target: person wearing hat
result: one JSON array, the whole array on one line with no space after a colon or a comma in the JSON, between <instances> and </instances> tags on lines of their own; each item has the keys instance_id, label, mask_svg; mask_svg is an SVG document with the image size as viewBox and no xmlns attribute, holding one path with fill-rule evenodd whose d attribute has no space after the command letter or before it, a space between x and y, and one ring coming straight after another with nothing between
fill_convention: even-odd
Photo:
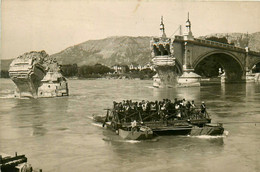
<instances>
[{"instance_id":1,"label":"person wearing hat","mask_svg":"<svg viewBox=\"0 0 260 172\"><path fill-rule=\"evenodd\" d=\"M206 111L206 106L203 100L201 106L201 111L202 115L205 115Z\"/></svg>"},{"instance_id":2,"label":"person wearing hat","mask_svg":"<svg viewBox=\"0 0 260 172\"><path fill-rule=\"evenodd\" d=\"M195 110L196 106L194 100L192 100L191 104L191 108L194 108Z\"/></svg>"}]
</instances>

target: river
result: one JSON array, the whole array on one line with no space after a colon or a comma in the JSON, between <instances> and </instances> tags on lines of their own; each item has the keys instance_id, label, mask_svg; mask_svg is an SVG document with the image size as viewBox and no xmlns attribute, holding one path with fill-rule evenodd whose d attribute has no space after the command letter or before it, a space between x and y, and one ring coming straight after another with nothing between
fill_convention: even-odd
<instances>
[{"instance_id":1,"label":"river","mask_svg":"<svg viewBox=\"0 0 260 172\"><path fill-rule=\"evenodd\" d=\"M160 89L151 87L153 81L133 80L69 80L70 97L31 99L16 99L12 97L15 87L10 79L0 79L0 151L11 155L15 152L26 155L33 167L42 168L43 172L96 171L189 171L203 171L207 172L226 171L246 171L255 172L260 171L260 122L260 96L260 84L252 83L216 85L188 88L170 88ZM92 114L106 114L103 109L111 107L113 101L121 101L129 98L136 101L147 100L161 100L167 97L173 101L175 97L179 99L194 100L199 106L202 99L206 104L213 122L224 122L225 134L221 136L161 136L151 141L122 141L119 136L95 123L91 119ZM229 123L242 121L256 123Z\"/></svg>"}]
</instances>

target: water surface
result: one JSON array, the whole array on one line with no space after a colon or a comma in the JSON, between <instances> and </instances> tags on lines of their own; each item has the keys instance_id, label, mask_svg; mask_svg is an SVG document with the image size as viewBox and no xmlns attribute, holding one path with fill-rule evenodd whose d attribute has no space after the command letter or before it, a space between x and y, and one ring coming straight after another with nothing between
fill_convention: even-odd
<instances>
[{"instance_id":1,"label":"water surface","mask_svg":"<svg viewBox=\"0 0 260 172\"><path fill-rule=\"evenodd\" d=\"M0 79L0 152L11 154L15 152L26 155L33 167L41 168L44 172L59 171L65 172L74 171L214 171L260 171L260 123L230 123L231 122L260 122L260 85L256 83L216 85L190 88L175 88L159 89L151 87L153 81L131 80L69 80L70 96L57 98L25 99L13 99L14 84L8 79ZM94 123L91 118L92 114L106 114L103 109L112 107L112 101L121 101L127 99L131 99L135 101L148 100L160 100L166 98L172 99L176 97L180 99L194 100L197 105L204 99L213 122L221 122L228 123L224 125L227 135L218 137L202 136L197 137L181 136L162 136L153 141L124 141L112 132L103 128L98 124Z\"/></svg>"}]
</instances>

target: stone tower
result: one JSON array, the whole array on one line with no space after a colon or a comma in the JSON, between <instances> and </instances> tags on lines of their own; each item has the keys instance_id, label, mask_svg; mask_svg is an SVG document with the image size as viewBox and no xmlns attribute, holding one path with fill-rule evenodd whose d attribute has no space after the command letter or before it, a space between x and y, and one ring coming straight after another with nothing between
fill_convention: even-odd
<instances>
[{"instance_id":1,"label":"stone tower","mask_svg":"<svg viewBox=\"0 0 260 172\"><path fill-rule=\"evenodd\" d=\"M154 87L172 87L176 81L175 63L174 56L173 46L171 38L166 38L165 27L163 21L163 17L161 17L160 30L160 32L159 37L154 37L150 42L150 44L151 54L153 58L152 61L157 73L153 78L154 80Z\"/></svg>"}]
</instances>

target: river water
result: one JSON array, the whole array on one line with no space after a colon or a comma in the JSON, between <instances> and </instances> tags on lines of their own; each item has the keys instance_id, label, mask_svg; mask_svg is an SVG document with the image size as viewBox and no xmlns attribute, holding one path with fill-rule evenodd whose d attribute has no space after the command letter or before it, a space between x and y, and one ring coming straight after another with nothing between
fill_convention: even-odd
<instances>
[{"instance_id":1,"label":"river water","mask_svg":"<svg viewBox=\"0 0 260 172\"><path fill-rule=\"evenodd\" d=\"M56 98L26 99L13 99L14 84L8 79L0 79L0 151L11 155L15 152L26 155L33 167L41 168L45 172L62 171L60 172L73 171L180 171L233 171L252 172L260 171L260 122L260 96L260 83L215 85L189 88L174 88L160 89L151 87L153 81L131 80L69 80L70 97ZM161 100L165 98L174 99L175 97L190 100L195 100L198 106L203 99L207 106L213 122L224 122L225 134L221 136L200 136L196 137L184 136L161 136L151 141L124 141L112 132L101 127L101 125L93 122L91 118L92 114L105 114L104 109L112 106L112 101L121 101L125 99L130 99L138 101L145 100ZM242 121L255 123L229 123Z\"/></svg>"}]
</instances>

